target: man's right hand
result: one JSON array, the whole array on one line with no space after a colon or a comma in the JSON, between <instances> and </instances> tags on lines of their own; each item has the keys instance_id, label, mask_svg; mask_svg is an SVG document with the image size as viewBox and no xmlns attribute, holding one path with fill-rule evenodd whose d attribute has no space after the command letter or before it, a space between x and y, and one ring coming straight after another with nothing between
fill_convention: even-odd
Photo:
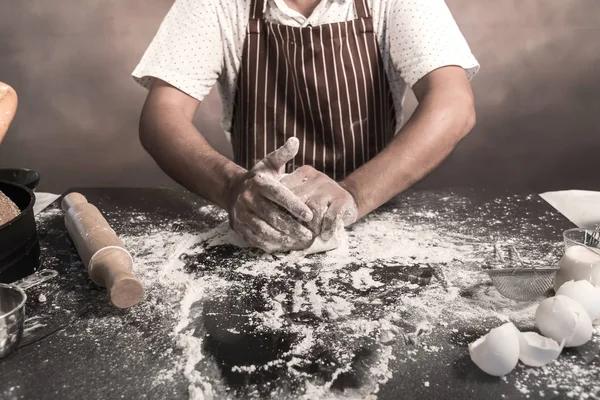
<instances>
[{"instance_id":1,"label":"man's right hand","mask_svg":"<svg viewBox=\"0 0 600 400\"><path fill-rule=\"evenodd\" d=\"M243 237L251 245L268 252L304 249L312 243L313 233L300 222L310 222L313 217L312 211L306 204L279 181L286 163L293 159L298 152L299 142L297 138L292 137L281 147L268 155L253 168L232 184L227 208L231 227Z\"/></svg>"}]
</instances>

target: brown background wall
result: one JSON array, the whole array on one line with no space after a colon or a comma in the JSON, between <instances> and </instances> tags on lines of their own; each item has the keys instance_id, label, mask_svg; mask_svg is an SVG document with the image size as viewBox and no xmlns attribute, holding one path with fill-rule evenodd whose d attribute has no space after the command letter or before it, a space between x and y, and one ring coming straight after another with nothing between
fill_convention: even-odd
<instances>
[{"instance_id":1,"label":"brown background wall","mask_svg":"<svg viewBox=\"0 0 600 400\"><path fill-rule=\"evenodd\" d=\"M137 121L146 91L134 84L130 74L155 32L172 1L112 0L88 0L84 2L66 2L54 0L3 1L0 7L0 79L14 86L20 97L20 106L14 123L0 149L0 166L22 166L37 169L42 175L41 190L60 191L73 186L173 185L142 150L137 138ZM569 188L600 188L600 0L448 0L449 5L483 68L473 82L478 112L478 126L444 164L420 185L429 187L468 185L531 187L538 190ZM197 123L200 129L220 151L230 155L230 149L221 131L218 98L213 94L203 104ZM415 107L411 96L409 112Z\"/></svg>"}]
</instances>

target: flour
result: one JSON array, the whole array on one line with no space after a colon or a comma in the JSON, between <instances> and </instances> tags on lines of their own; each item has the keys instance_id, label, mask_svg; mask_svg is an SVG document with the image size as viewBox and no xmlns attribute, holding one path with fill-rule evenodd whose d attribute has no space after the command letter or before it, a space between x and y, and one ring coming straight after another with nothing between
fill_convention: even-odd
<instances>
[{"instance_id":1,"label":"flour","mask_svg":"<svg viewBox=\"0 0 600 400\"><path fill-rule=\"evenodd\" d=\"M464 235L453 237L453 232L441 232L431 227L400 222L384 214L359 223L348 232L348 240L332 252L309 257L296 253L272 255L246 250L233 250L236 262L228 264L210 250L230 246L232 250L243 244L225 221L209 232L197 235L186 235L175 242L153 247L158 248L153 257L170 260L156 272L148 271L145 275L146 280L158 276L176 286L185 283L178 324L175 330L184 359L179 367L190 383L189 394L193 399L220 397L220 385L213 386L202 374L201 361L207 361L201 337L194 334L193 308L211 293L227 291L232 280L241 279L250 292L263 290L248 284L266 279L284 286L291 280L289 290L273 287L267 289L280 291L266 296L261 311L252 311L247 319L255 325L252 330L266 334L276 332L294 338L290 347L275 359L263 364L233 365L230 372L249 376L280 371L300 398L336 398L331 385L338 384L340 377L348 374L362 382L361 390L353 389L358 397L365 397L392 376L388 363L394 359L391 346L405 335L422 336L431 330L431 325L441 318L444 308L439 306L460 298L459 289L446 290L440 281L434 281L424 292L419 284L396 279L384 283L386 264L451 263L482 262L484 258L473 245L465 244ZM447 267L442 267L449 282L478 279L470 275L482 275L479 269L457 274ZM324 361L315 349L327 349L326 357L331 367L318 373L303 372ZM198 260L196 266L211 270L191 275L183 271L188 260ZM357 351L368 355L361 362L367 368L354 374ZM146 246L152 241L160 241L164 233L142 239ZM242 334L237 327L226 330L233 336ZM401 325L414 331L406 331L397 325L399 315L403 316ZM420 296L410 296L411 290L420 292ZM468 317L462 306L456 306Z\"/></svg>"},{"instance_id":2,"label":"flour","mask_svg":"<svg viewBox=\"0 0 600 400\"><path fill-rule=\"evenodd\" d=\"M59 216L61 217L64 215L63 211L59 208L50 206L35 216L35 219L38 224L43 224L47 222L47 221L55 218Z\"/></svg>"},{"instance_id":3,"label":"flour","mask_svg":"<svg viewBox=\"0 0 600 400\"><path fill-rule=\"evenodd\" d=\"M379 287L384 285L384 283L375 281L371 276L372 269L368 268L361 268L356 271L354 271L350 274L352 278L352 284L355 289L363 290L362 289L366 290L372 287Z\"/></svg>"},{"instance_id":4,"label":"flour","mask_svg":"<svg viewBox=\"0 0 600 400\"><path fill-rule=\"evenodd\" d=\"M240 237L229 228L226 214L213 206L202 207L199 212L203 219L213 221L214 228L205 230L180 229L184 221L171 221L153 229L126 231L120 235L134 258L136 273L144 283L149 297L127 316L142 321L156 315L173 321L171 367L154 372L155 386L183 376L191 399L244 398L302 398L306 399L375 398L382 385L394 376L394 365L407 363L426 355L443 355L448 347L459 346L467 354L466 344L476 339L476 333L454 329L460 324L472 327L475 331L487 329L486 321L512 321L521 330L533 328L536 303L519 303L503 298L491 285L483 267L488 263L496 238L513 241L526 261L544 265L556 262L561 244L559 234L555 242L541 242L531 237L532 225L525 221L514 221L514 209L506 208L506 218L499 218L495 226L519 226L513 230L482 230L480 219L486 219L487 209L474 210L468 199L449 195L445 200L455 208L447 211L414 208L409 198L404 209L386 209L355 224L346 231L347 239L332 251L308 256L299 252L284 254L265 254L246 247ZM527 369L516 370L517 387L524 393L553 392L542 386L555 380L558 386L569 383L560 377L573 361L562 357L543 379ZM122 329L122 316L111 316L93 321L94 329ZM428 339L441 331L453 335L453 342L441 345ZM575 396L590 388L588 384L581 384L581 390L568 386ZM221 324L211 330L205 323L209 316ZM522 198L499 199L497 208L509 200L518 206ZM131 213L131 228L145 217ZM421 385L428 388L433 378L428 377ZM250 344L245 347L236 347L239 340ZM582 368L584 383L591 379Z\"/></svg>"},{"instance_id":5,"label":"flour","mask_svg":"<svg viewBox=\"0 0 600 400\"><path fill-rule=\"evenodd\" d=\"M222 278L236 276L247 283L264 279L286 283L290 276L290 264L296 264L296 276L289 290L267 296L263 311L252 313L250 319L256 325L255 332L282 332L295 339L290 348L268 363L231 366L231 372L249 376L279 371L289 380L300 398L334 398L338 395L330 390L340 377L358 368L352 362L357 350L369 355L361 362L368 368L352 378L363 381L362 390L355 390L357 398L374 392L393 375L389 364L393 359L392 346L399 339L417 343L433 331L435 325L447 318L458 318L478 324L483 314L527 325L532 319L534 308L532 304L522 305L503 298L489 285L480 286L465 298L461 288L487 281L481 269L490 249L480 245L478 237L436 228L434 223L412 224L383 213L359 223L348 231L348 240L332 252L309 257L296 253L273 255L240 253L232 265L224 265L214 274ZM215 289L227 290L227 279L216 279L205 273L192 279L188 274L179 275L183 267L173 258L168 267L169 273L160 276L187 280L180 312L180 322L175 330L184 353L183 372L190 383L190 397L196 399L218 397L219 386L211 386L196 365L207 356L202 351L202 339L191 334L189 328L193 323L189 316L193 304ZM229 245L244 246L239 237L231 231L226 221L209 232L193 236L186 236L175 253L183 251L186 259L202 258L205 263L220 259L207 250ZM399 279L385 279L386 268L391 265L412 265L436 263L445 281L433 279L427 287ZM324 346L329 349L328 358L333 368L320 374L302 372L320 360L313 351ZM419 352L440 352L440 347L420 345L407 353L415 355ZM297 319L295 323L289 324L289 317ZM430 213L424 213L425 218L434 218ZM233 327L229 332L240 334Z\"/></svg>"},{"instance_id":6,"label":"flour","mask_svg":"<svg viewBox=\"0 0 600 400\"><path fill-rule=\"evenodd\" d=\"M598 379L598 370L592 368L588 361L583 366L577 365L582 357L579 349L564 353L556 360L540 368L527 368L520 364L515 374L517 375L516 385L520 392L526 395L536 391L542 397L553 398L562 394L563 397L574 399L600 399L600 383ZM593 342L585 346L594 356L600 343L599 331L596 327Z\"/></svg>"}]
</instances>

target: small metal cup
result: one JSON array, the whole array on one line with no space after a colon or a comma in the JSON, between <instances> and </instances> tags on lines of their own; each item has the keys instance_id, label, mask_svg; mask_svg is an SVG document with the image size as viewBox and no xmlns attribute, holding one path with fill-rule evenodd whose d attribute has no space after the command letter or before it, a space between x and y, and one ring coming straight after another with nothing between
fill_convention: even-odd
<instances>
[{"instance_id":1,"label":"small metal cup","mask_svg":"<svg viewBox=\"0 0 600 400\"><path fill-rule=\"evenodd\" d=\"M24 291L19 287L14 285L0 284L0 358L3 358L17 348L22 337L23 333L25 317L25 305L27 297Z\"/></svg>"}]
</instances>

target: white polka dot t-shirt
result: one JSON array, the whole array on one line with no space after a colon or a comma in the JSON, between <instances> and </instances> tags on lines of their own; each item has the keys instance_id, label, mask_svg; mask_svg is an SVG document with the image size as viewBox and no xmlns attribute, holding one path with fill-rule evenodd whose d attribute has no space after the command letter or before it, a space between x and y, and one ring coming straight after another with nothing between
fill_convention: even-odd
<instances>
[{"instance_id":1,"label":"white polka dot t-shirt","mask_svg":"<svg viewBox=\"0 0 600 400\"><path fill-rule=\"evenodd\" d=\"M200 101L206 96L217 81L223 105L223 127L229 138L237 78L250 10L251 0L175 0L154 38L133 73L134 79L148 89L154 77L165 81ZM382 57L393 95L399 128L402 122L402 104L406 90L431 71L444 66L457 65L465 69L469 79L475 75L479 66L444 0L371 0L370 5ZM322 0L308 19L287 6L284 0L266 0L264 18L268 21L297 27L314 26L356 19L353 0Z\"/></svg>"}]
</instances>

